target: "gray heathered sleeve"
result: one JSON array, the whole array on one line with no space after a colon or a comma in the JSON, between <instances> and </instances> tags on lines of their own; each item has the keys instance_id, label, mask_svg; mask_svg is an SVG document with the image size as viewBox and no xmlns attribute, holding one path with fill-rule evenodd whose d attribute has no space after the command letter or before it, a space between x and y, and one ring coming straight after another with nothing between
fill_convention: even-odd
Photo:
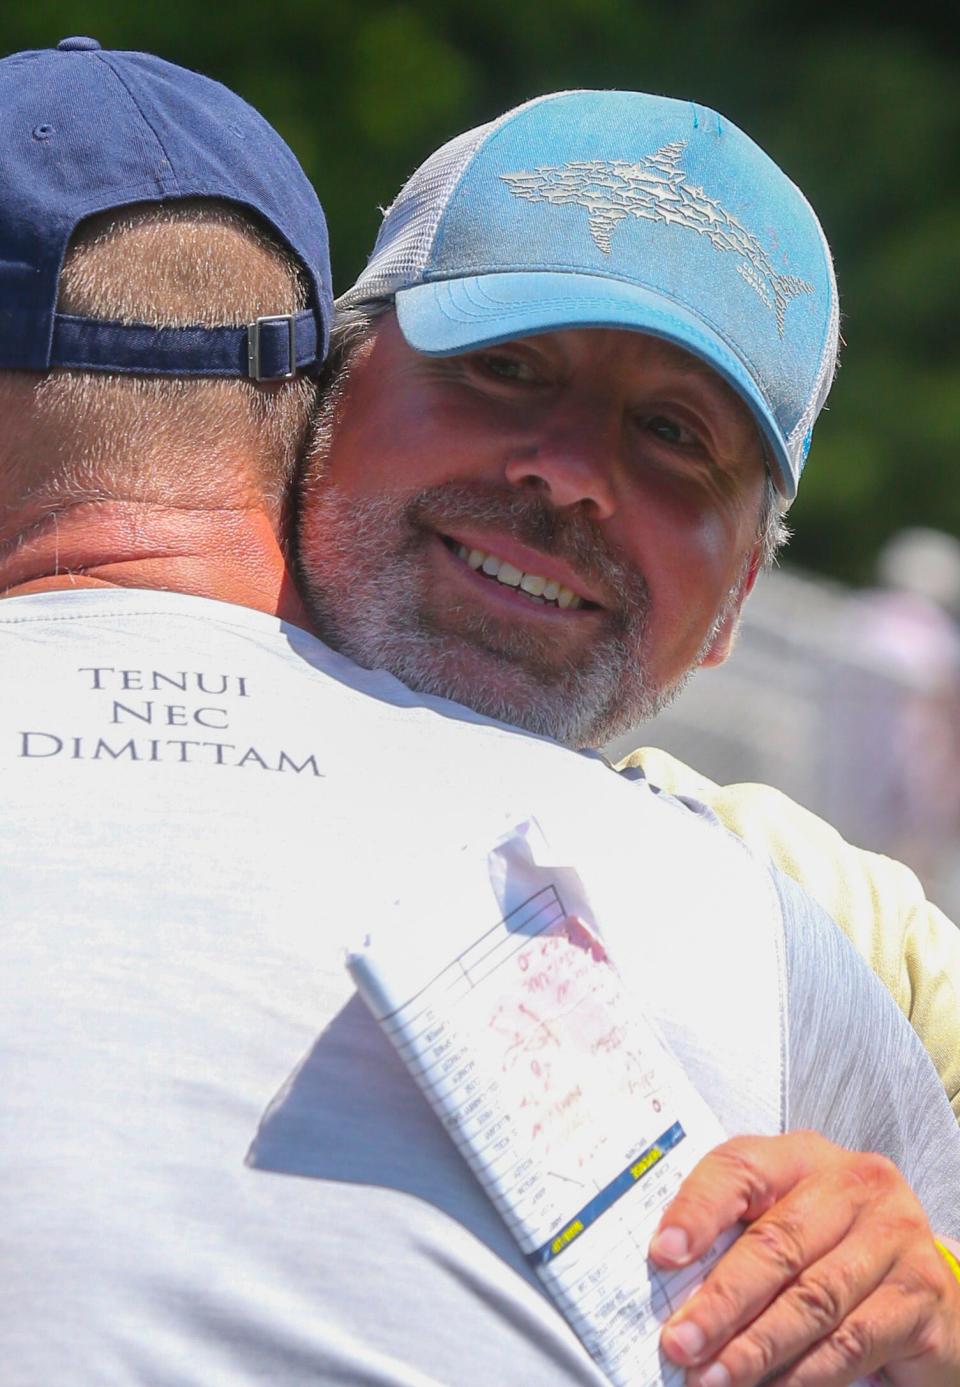
<instances>
[{"instance_id":1,"label":"gray heathered sleeve","mask_svg":"<svg viewBox=\"0 0 960 1387\"><path fill-rule=\"evenodd\" d=\"M896 1163L923 1204L935 1232L960 1237L960 1132L935 1069L920 1041L887 992L831 918L797 883L776 869L771 869L783 909L788 998L786 1128L813 1128L846 1148L881 1152Z\"/></svg>"},{"instance_id":2,"label":"gray heathered sleeve","mask_svg":"<svg viewBox=\"0 0 960 1387\"><path fill-rule=\"evenodd\" d=\"M895 1162L922 1203L935 1232L960 1238L960 1131L936 1071L918 1037L885 988L827 912L787 874L767 864L782 906L787 984L785 1129L812 1128L847 1149L877 1151ZM710 807L690 796L663 796L675 800L722 832L730 833ZM642 770L618 771L626 779L645 780Z\"/></svg>"}]
</instances>

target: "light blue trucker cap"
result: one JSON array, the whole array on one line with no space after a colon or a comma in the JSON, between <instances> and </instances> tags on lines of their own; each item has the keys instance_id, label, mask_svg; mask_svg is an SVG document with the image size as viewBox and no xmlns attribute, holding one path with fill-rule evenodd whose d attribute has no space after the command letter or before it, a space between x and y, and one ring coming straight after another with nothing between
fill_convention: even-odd
<instances>
[{"instance_id":1,"label":"light blue trucker cap","mask_svg":"<svg viewBox=\"0 0 960 1387\"><path fill-rule=\"evenodd\" d=\"M337 302L341 309L393 295L401 330L410 347L427 354L454 354L552 329L612 326L649 333L686 349L716 370L748 404L760 426L774 483L784 499L793 500L815 422L833 380L838 346L838 302L830 252L818 220L803 194L753 141L717 113L688 102L630 91L569 91L541 96L445 144L414 173L385 214L372 256L356 284Z\"/></svg>"}]
</instances>

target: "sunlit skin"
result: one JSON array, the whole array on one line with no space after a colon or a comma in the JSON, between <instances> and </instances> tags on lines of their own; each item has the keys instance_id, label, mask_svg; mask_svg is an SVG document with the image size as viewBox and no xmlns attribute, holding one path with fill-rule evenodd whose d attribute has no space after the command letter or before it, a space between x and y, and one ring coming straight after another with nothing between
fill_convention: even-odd
<instances>
[{"instance_id":1,"label":"sunlit skin","mask_svg":"<svg viewBox=\"0 0 960 1387\"><path fill-rule=\"evenodd\" d=\"M256 505L191 510L144 502L105 501L72 506L6 542L0 533L0 597L91 587L125 587L183 592L256 609L305 627L308 621L288 571L273 517Z\"/></svg>"},{"instance_id":2,"label":"sunlit skin","mask_svg":"<svg viewBox=\"0 0 960 1387\"><path fill-rule=\"evenodd\" d=\"M332 486L345 504L395 499L401 509L411 495L433 487L475 485L503 497L541 498L561 516L575 516L604 554L644 581L649 597L644 649L632 652L656 689L671 690L697 663L719 663L727 653L741 604L756 574L758 522L766 476L758 434L748 410L719 377L685 352L649 336L619 329L579 329L546 333L452 357L428 357L409 348L391 312L356 354L319 468L320 482L306 488L301 553L307 579L329 544L325 525L311 520L311 500ZM433 628L448 633L468 632L473 618L482 614L487 645L500 629L506 642L524 629L557 666L580 661L609 634L618 599L601 564L544 548L501 527L457 514L447 525L441 503L428 518L432 534L419 551L418 599ZM473 571L451 550L450 541L484 551L574 590L587 604L576 611L533 603L524 594ZM467 681L490 657L468 635L458 656ZM712 628L725 601L730 609L711 639ZM501 661L497 678L511 678Z\"/></svg>"},{"instance_id":3,"label":"sunlit skin","mask_svg":"<svg viewBox=\"0 0 960 1387\"><path fill-rule=\"evenodd\" d=\"M149 433L151 456L141 447L128 485L122 493L92 476L74 493L70 485L49 481L44 465L89 441L84 419L36 405L41 376L31 372L3 372L0 385L0 597L92 587L122 587L176 591L249 607L306 627L309 622L289 572L282 542L284 501L268 494L257 479L261 463L252 442L240 429L218 455L209 455L187 428L167 420L166 432L155 426Z\"/></svg>"}]
</instances>

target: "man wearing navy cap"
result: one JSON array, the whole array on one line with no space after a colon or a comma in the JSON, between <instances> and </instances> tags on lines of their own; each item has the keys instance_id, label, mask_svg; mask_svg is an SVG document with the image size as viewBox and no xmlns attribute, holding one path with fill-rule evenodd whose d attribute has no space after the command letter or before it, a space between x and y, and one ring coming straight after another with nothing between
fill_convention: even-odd
<instances>
[{"instance_id":1,"label":"man wearing navy cap","mask_svg":"<svg viewBox=\"0 0 960 1387\"><path fill-rule=\"evenodd\" d=\"M24 427L6 431L0 486L3 587L48 580L59 566L77 587L104 580L152 585L151 573L170 557L187 591L223 584L225 597L270 611L299 611L294 594L274 560L284 494L314 395L312 378L324 354L331 311L326 232L321 207L293 155L261 117L219 85L146 55L108 53L93 39L74 36L47 53L16 55L0 67L0 103L6 127L0 224L0 356L5 406ZM170 455L172 438L189 439L197 460L175 467ZM78 439L69 459L65 437ZM151 472L154 484L137 490Z\"/></svg>"},{"instance_id":2,"label":"man wearing navy cap","mask_svg":"<svg viewBox=\"0 0 960 1387\"><path fill-rule=\"evenodd\" d=\"M586 759L357 666L303 632L282 576L281 502L323 352L329 295L323 215L294 158L256 113L218 85L153 58L79 40L0 62L3 197L0 201L0 438L2 631L0 759L10 815L0 835L4 917L2 1180L18 1193L5 1210L4 1373L12 1383L270 1383L596 1384L605 1379L555 1308L355 994L341 959L358 934L451 909L488 845L532 817L603 896L605 940L730 1130L778 1134L786 1114L898 1159L937 1227L948 1229L960 1160L957 1132L919 1044L874 981L807 908L727 840ZM935 1298L951 1295L921 1207L888 1166L871 1157L880 1214L898 1229L890 1260L915 1274L922 1382L957 1358ZM727 499L718 525L700 507L707 592L726 586L730 541L744 541L748 499ZM861 1055L866 1042L897 1065L893 1100L886 1074L860 1078L853 1103L847 1070L820 1057ZM863 1165L824 1141L835 1180L863 1186ZM701 593L692 629L678 634L664 666L679 664L708 605ZM637 921L636 843L645 843L643 918ZM848 1006L817 1008L828 978ZM469 379L463 397L482 410L486 386ZM618 557L593 577L601 599ZM664 482L682 516L684 484ZM802 1162L812 1147L773 1145ZM662 1251L683 1260L674 1234ZM612 357L610 390L624 388Z\"/></svg>"},{"instance_id":3,"label":"man wearing navy cap","mask_svg":"<svg viewBox=\"0 0 960 1387\"><path fill-rule=\"evenodd\" d=\"M366 270L340 301L327 396L301 498L301 586L320 635L363 666L389 669L412 687L575 746L594 747L654 714L695 668L726 658L745 596L783 537L782 513L795 495L815 422L833 380L838 344L838 304L829 248L807 200L755 144L715 113L685 102L622 92L566 92L538 98L444 145L417 170L388 209ZM802 1136L761 1147L745 1139L705 1163L665 1219L656 1255L667 1263L697 1256L724 1222L738 1215L757 1221L701 1294L676 1316L663 1341L694 1387L748 1387L797 1359L796 1383L845 1383L882 1364L896 1383L947 1383L958 1370L956 1330L935 1329L944 1302L957 1296L948 1253L937 1263L929 1231L896 1253L887 1235L863 1243L871 1221L886 1226L874 1157L858 1158ZM824 1112L801 1115L792 1082L785 1125L814 1125L847 1147L863 1140L834 1130ZM860 1061L895 1081L898 1063L891 1052L868 1046ZM794 1036L814 1019L787 997L784 1025ZM826 936L793 958L797 975L812 967ZM830 978L830 1008L859 1010ZM834 1056L846 1068L857 1047L851 1030ZM865 1098L858 1079L846 1094L853 1109ZM816 1085L826 1082L832 1059L824 1049ZM799 938L787 911L787 948ZM805 891L806 910L826 916Z\"/></svg>"}]
</instances>

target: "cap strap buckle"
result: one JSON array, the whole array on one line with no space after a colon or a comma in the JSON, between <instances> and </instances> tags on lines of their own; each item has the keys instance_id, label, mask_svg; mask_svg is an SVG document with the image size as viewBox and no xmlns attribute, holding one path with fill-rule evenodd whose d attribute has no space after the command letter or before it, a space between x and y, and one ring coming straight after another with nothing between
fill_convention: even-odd
<instances>
[{"instance_id":1,"label":"cap strap buckle","mask_svg":"<svg viewBox=\"0 0 960 1387\"><path fill-rule=\"evenodd\" d=\"M25 362L18 355L15 364L43 370L52 365L111 373L193 377L251 378L257 381L290 381L302 370L313 371L318 363L318 333L314 311L307 309L298 313L262 317L248 326L165 328L56 314L47 357ZM7 356L0 333L0 364L6 364Z\"/></svg>"},{"instance_id":2,"label":"cap strap buckle","mask_svg":"<svg viewBox=\"0 0 960 1387\"><path fill-rule=\"evenodd\" d=\"M296 314L260 316L247 327L248 363L248 376L256 381L269 380L291 380L297 375L296 341ZM264 357L267 353L267 342L270 341L270 355L275 358L278 333L273 329L281 329L285 325L286 329L287 349L287 370L276 369L280 362L268 365L264 370Z\"/></svg>"}]
</instances>

